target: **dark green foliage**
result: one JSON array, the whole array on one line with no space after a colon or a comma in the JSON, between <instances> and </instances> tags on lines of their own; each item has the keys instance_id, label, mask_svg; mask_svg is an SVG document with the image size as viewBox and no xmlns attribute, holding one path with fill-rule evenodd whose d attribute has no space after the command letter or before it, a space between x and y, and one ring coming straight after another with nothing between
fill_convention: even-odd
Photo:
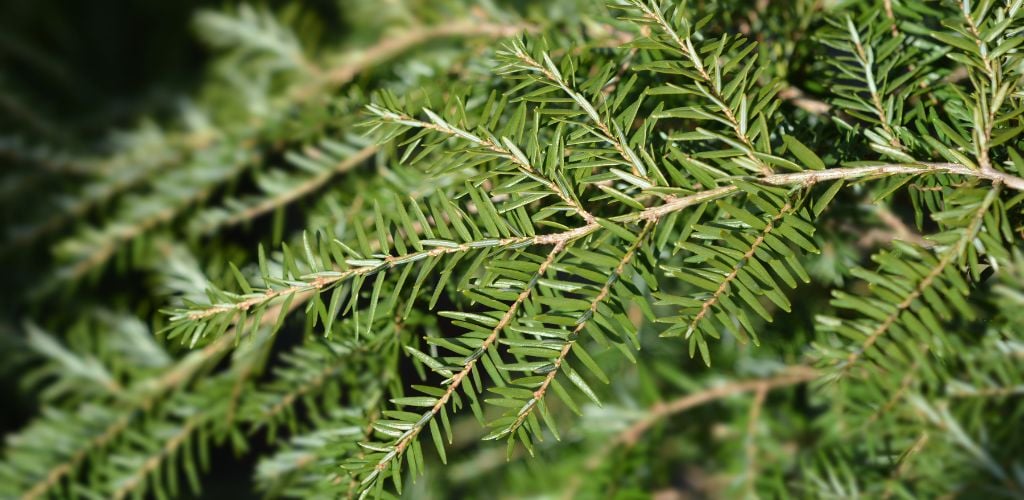
<instances>
[{"instance_id":1,"label":"dark green foliage","mask_svg":"<svg viewBox=\"0 0 1024 500\"><path fill-rule=\"evenodd\" d=\"M1013 424L1024 417L1024 290L1024 46L1024 1L671 2L631 0L604 6L589 2L509 8L452 3L393 5L340 39L320 35L324 14L293 7L278 12L246 6L196 15L196 32L219 51L200 90L179 117L141 124L107 154L54 153L30 134L5 141L18 154L12 184L37 165L77 165L87 180L53 216L22 220L9 245L51 244L54 261L21 255L30 270L9 314L35 357L21 383L39 397L39 416L9 436L0 470L0 496L173 497L217 489L223 451L254 457L253 489L263 495L301 498L424 496L646 496L665 489L717 497L910 497L942 495L1012 497L1024 494L1024 440Z\"/></svg>"}]
</instances>

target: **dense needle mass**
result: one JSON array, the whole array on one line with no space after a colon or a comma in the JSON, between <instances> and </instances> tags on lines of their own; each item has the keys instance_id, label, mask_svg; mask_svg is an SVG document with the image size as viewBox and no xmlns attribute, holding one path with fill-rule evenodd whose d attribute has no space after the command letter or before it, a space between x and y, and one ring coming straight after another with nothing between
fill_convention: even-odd
<instances>
[{"instance_id":1,"label":"dense needle mass","mask_svg":"<svg viewBox=\"0 0 1024 500\"><path fill-rule=\"evenodd\" d=\"M19 221L8 242L31 273L4 313L34 356L22 384L34 391L41 409L26 426L9 432L0 464L0 496L26 498L218 495L228 462L252 461L252 492L290 498L599 496L838 497L1024 496L1024 437L1015 428L1024 407L1024 0L709 2L641 0L500 6L452 0L429 6L397 1L341 35L327 32L329 13L292 7L278 11L248 6L196 14L196 31L218 52L193 99L175 119L161 117L120 135L112 153L54 154L44 135L27 132L2 143L16 163L10 186L36 175L80 176L83 187L54 187L38 203L60 200L60 209ZM53 260L29 251L52 246Z\"/></svg>"}]
</instances>

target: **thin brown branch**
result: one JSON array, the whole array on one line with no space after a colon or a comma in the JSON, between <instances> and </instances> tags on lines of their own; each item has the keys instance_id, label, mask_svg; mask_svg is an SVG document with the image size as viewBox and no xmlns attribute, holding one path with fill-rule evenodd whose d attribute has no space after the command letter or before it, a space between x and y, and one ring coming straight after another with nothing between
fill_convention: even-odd
<instances>
[{"instance_id":1,"label":"thin brown branch","mask_svg":"<svg viewBox=\"0 0 1024 500\"><path fill-rule=\"evenodd\" d=\"M826 115L830 113L832 106L826 102L810 97L800 88L791 85L784 88L778 93L778 97L807 112L816 115Z\"/></svg>"},{"instance_id":2,"label":"thin brown branch","mask_svg":"<svg viewBox=\"0 0 1024 500\"><path fill-rule=\"evenodd\" d=\"M818 376L818 372L806 366L793 366L781 374L770 378L749 380L729 383L700 392L688 395L670 402L656 404L651 408L646 417L635 423L612 440L613 445L630 447L636 444L643 435L652 427L661 421L671 416L714 401L738 394L756 391L768 391L773 389L801 384L813 380Z\"/></svg>"},{"instance_id":3,"label":"thin brown branch","mask_svg":"<svg viewBox=\"0 0 1024 500\"><path fill-rule=\"evenodd\" d=\"M301 101L310 98L325 88L336 88L351 82L356 76L373 67L399 56L403 53L432 41L447 38L472 37L501 38L509 37L525 31L536 31L535 27L527 25L505 24L498 24L477 20L466 19L452 22L447 22L432 26L420 26L403 29L401 33L393 36L386 36L376 44L342 64L324 71L319 78L295 90L295 97Z\"/></svg>"},{"instance_id":4,"label":"thin brown branch","mask_svg":"<svg viewBox=\"0 0 1024 500\"><path fill-rule=\"evenodd\" d=\"M614 450L620 447L633 447L646 432L663 420L691 409L736 395L752 392L768 391L799 385L813 380L818 377L818 372L808 366L798 365L790 367L781 373L771 377L731 382L687 395L669 402L659 402L650 407L646 416L612 438L586 462L583 473L572 478L562 496L566 499L575 498L577 491L581 485L583 476L597 469Z\"/></svg>"}]
</instances>

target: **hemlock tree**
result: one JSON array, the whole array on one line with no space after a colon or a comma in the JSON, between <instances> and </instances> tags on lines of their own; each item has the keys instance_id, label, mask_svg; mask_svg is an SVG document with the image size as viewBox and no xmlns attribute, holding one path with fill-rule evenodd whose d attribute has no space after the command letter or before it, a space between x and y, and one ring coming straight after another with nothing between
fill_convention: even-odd
<instances>
[{"instance_id":1,"label":"hemlock tree","mask_svg":"<svg viewBox=\"0 0 1024 500\"><path fill-rule=\"evenodd\" d=\"M1024 497L1024 180L1024 0L952 1L868 0L580 2L521 4L340 2L340 9L359 21L340 34L328 35L323 11L245 7L196 14L195 31L220 54L209 63L201 86L179 111L113 134L100 153L73 129L57 148L43 125L60 122L19 102L16 82L3 81L22 115L6 120L7 187L49 186L28 211L6 215L15 270L6 289L8 338L19 338L4 356L27 367L19 384L38 405L38 415L6 437L0 475L3 498L95 498L265 495L273 497L641 497L666 494L720 497ZM230 462L253 464L251 486L239 485ZM53 247L53 260L31 251Z\"/></svg>"}]
</instances>

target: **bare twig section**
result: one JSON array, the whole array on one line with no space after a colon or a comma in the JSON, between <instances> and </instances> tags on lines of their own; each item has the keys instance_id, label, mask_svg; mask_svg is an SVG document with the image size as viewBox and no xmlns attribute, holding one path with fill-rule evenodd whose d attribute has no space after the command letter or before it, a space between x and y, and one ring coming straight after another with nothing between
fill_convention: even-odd
<instances>
[{"instance_id":1,"label":"bare twig section","mask_svg":"<svg viewBox=\"0 0 1024 500\"><path fill-rule=\"evenodd\" d=\"M787 86L778 93L778 97L807 112L816 115L826 115L831 111L832 106L826 102L809 97L802 89L794 86Z\"/></svg>"},{"instance_id":2,"label":"bare twig section","mask_svg":"<svg viewBox=\"0 0 1024 500\"><path fill-rule=\"evenodd\" d=\"M890 230L874 229L865 232L858 240L858 245L862 247L871 247L879 243L888 243L895 239L909 242L924 248L931 248L935 244L905 224L902 219L892 212L887 206L878 204L871 207L881 221Z\"/></svg>"},{"instance_id":3,"label":"bare twig section","mask_svg":"<svg viewBox=\"0 0 1024 500\"><path fill-rule=\"evenodd\" d=\"M989 387L978 389L957 388L949 391L947 395L951 398L1000 398L1024 395L1024 385L1018 385L1016 386L1005 386Z\"/></svg>"},{"instance_id":4,"label":"bare twig section","mask_svg":"<svg viewBox=\"0 0 1024 500\"><path fill-rule=\"evenodd\" d=\"M1000 183L1009 188L1020 191L1024 191L1024 178L1017 177L1003 172L994 171L984 172L954 163L939 163L922 162L918 163L888 164L874 166L839 168L824 170L806 171L789 174L778 174L757 179L758 182L774 185L788 185L799 184L812 185L819 182L824 182L841 179L849 179L873 176L934 174L947 173L988 180L995 183Z\"/></svg>"},{"instance_id":5,"label":"bare twig section","mask_svg":"<svg viewBox=\"0 0 1024 500\"><path fill-rule=\"evenodd\" d=\"M892 0L883 0L883 6L886 16L891 23L891 33L894 38L900 36L900 31L897 25L895 14L894 12Z\"/></svg>"},{"instance_id":6,"label":"bare twig section","mask_svg":"<svg viewBox=\"0 0 1024 500\"><path fill-rule=\"evenodd\" d=\"M757 391L764 391L801 384L813 380L818 376L818 372L806 366L793 366L781 374L770 378L733 382L692 394L667 403L660 403L653 406L646 417L632 425L612 440L613 446L625 446L629 447L635 445L648 430L659 422L671 416L705 404L738 394Z\"/></svg>"}]
</instances>

